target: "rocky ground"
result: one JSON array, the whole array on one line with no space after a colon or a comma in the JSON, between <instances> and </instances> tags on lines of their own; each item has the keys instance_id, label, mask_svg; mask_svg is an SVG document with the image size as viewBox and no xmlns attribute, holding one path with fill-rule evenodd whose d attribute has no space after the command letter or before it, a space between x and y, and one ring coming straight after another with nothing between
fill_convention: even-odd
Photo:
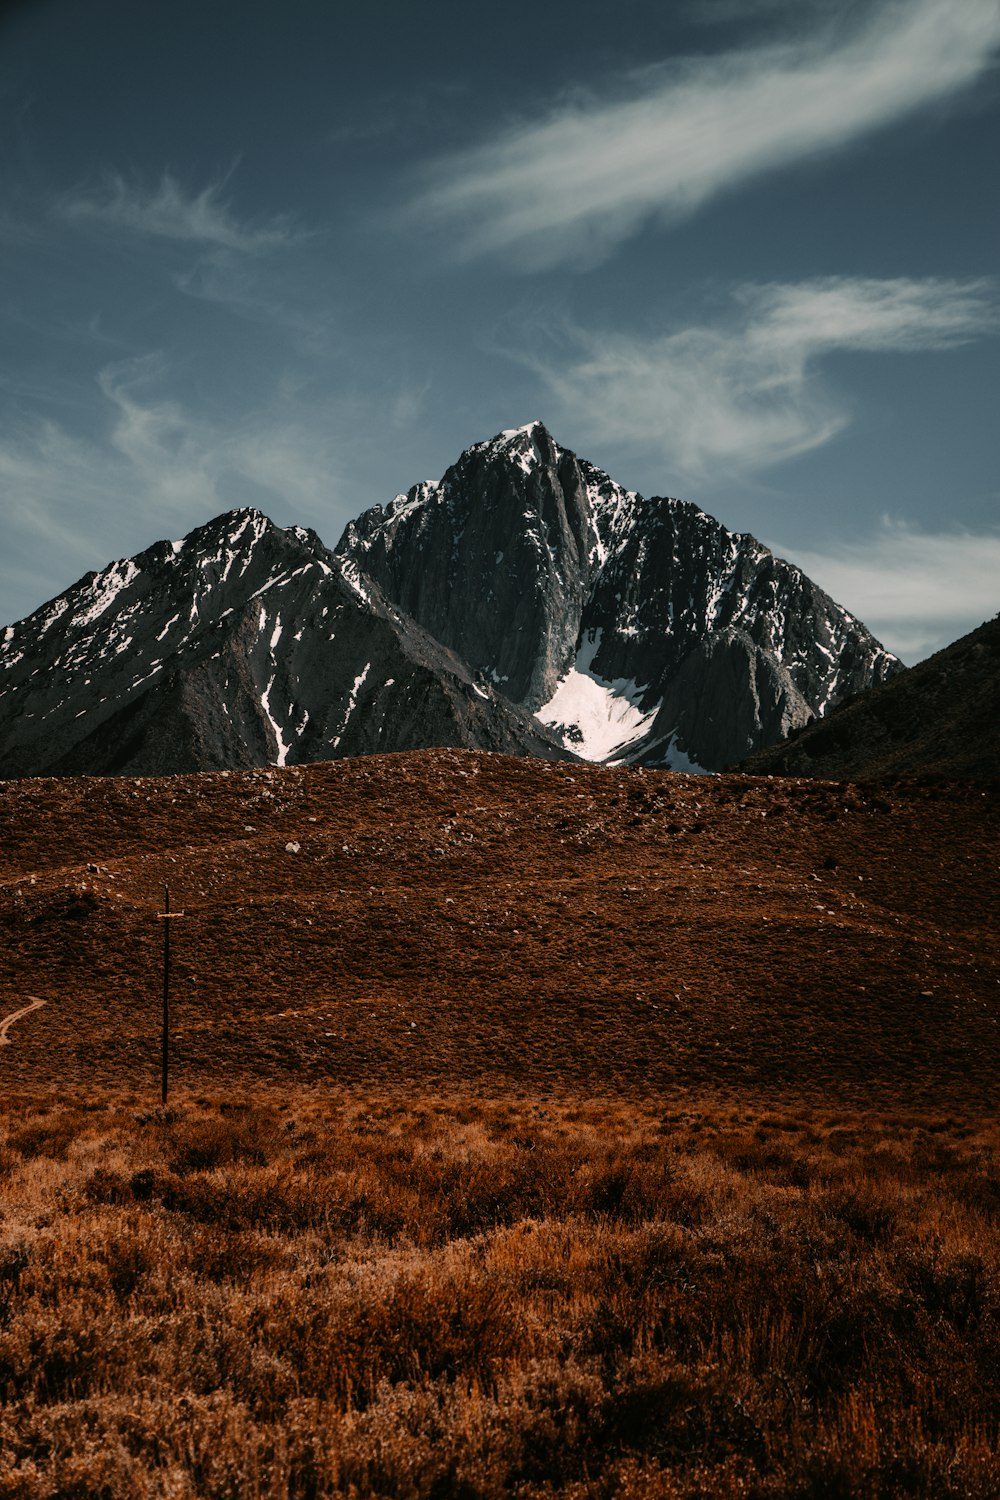
<instances>
[{"instance_id":1,"label":"rocky ground","mask_svg":"<svg viewBox=\"0 0 1000 1500\"><path fill-rule=\"evenodd\" d=\"M883 786L735 775L708 778L434 750L285 769L166 778L29 780L0 783L0 1020L26 1010L7 1030L0 1065L7 1089L158 1088L163 882L181 916L172 923L173 1085L179 1090L309 1083L369 1088L656 1096L695 1090L725 1099L964 1111L994 1107L1000 1090L1000 796L996 784L926 781Z\"/></svg>"}]
</instances>

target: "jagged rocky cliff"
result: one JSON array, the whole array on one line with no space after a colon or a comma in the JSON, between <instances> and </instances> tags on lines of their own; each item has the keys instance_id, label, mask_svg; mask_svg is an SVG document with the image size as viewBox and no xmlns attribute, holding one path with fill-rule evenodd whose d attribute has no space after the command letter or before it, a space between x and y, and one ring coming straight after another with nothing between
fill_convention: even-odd
<instances>
[{"instance_id":1,"label":"jagged rocky cliff","mask_svg":"<svg viewBox=\"0 0 1000 1500\"><path fill-rule=\"evenodd\" d=\"M240 510L89 576L0 635L0 774L161 773L296 762L433 745L467 746L513 753L716 769L772 743L840 699L886 679L898 665L870 634L800 573L748 536L732 533L691 504L626 492L605 474L556 444L541 423L532 423L470 448L439 482L422 484L351 523L333 552L304 528L280 529L254 510Z\"/></svg>"},{"instance_id":2,"label":"jagged rocky cliff","mask_svg":"<svg viewBox=\"0 0 1000 1500\"><path fill-rule=\"evenodd\" d=\"M750 535L733 533L690 503L627 492L602 471L558 446L539 422L471 447L438 483L425 483L349 524L335 551L357 563L400 606L513 700L532 712L586 758L718 769L825 712L833 703L886 679L899 665L864 627L793 566L778 559Z\"/></svg>"},{"instance_id":3,"label":"jagged rocky cliff","mask_svg":"<svg viewBox=\"0 0 1000 1500\"><path fill-rule=\"evenodd\" d=\"M465 663L392 605L345 559L334 558L311 531L278 528L257 511L225 514L176 543L158 543L142 554L91 576L0 635L0 773L7 777L30 774L157 774L299 762L437 744L551 757L564 754L558 742L530 716L472 676Z\"/></svg>"}]
</instances>

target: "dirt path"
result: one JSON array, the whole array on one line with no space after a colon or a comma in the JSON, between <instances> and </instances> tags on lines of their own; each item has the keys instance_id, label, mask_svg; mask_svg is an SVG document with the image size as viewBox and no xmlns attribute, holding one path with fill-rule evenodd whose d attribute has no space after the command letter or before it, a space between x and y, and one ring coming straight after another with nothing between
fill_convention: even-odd
<instances>
[{"instance_id":1,"label":"dirt path","mask_svg":"<svg viewBox=\"0 0 1000 1500\"><path fill-rule=\"evenodd\" d=\"M40 1007L46 1004L45 1000L30 996L31 1003L9 1015L0 1022L0 1046L11 1045L11 1040L8 1035L9 1029L13 1023Z\"/></svg>"}]
</instances>

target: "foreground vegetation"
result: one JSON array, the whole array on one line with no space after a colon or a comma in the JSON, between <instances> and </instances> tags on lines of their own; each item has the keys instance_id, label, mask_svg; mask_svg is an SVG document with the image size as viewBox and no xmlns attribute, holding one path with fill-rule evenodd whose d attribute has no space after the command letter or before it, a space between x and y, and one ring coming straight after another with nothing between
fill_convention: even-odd
<instances>
[{"instance_id":1,"label":"foreground vegetation","mask_svg":"<svg viewBox=\"0 0 1000 1500\"><path fill-rule=\"evenodd\" d=\"M673 1109L665 1113L519 1097L508 1101L325 1099L299 1093L258 1102L191 1098L163 1112L123 1098L9 1103L0 1126L0 1498L386 1495L406 1500L513 1496L622 1497L995 1497L1000 1491L1000 1287L998 1135L991 1126L927 1119L859 1120L814 1113Z\"/></svg>"}]
</instances>

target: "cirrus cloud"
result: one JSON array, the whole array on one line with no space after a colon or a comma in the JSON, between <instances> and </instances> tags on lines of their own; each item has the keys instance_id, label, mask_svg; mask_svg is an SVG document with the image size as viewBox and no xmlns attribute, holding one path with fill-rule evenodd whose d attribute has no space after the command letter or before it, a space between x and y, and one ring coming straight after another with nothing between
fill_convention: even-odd
<instances>
[{"instance_id":1,"label":"cirrus cloud","mask_svg":"<svg viewBox=\"0 0 1000 1500\"><path fill-rule=\"evenodd\" d=\"M667 221L691 214L717 195L763 173L844 147L862 136L969 87L984 73L1000 44L1000 0L882 0L867 7L867 20L845 36L824 25L806 39L681 60L645 70L620 82L616 97L573 98L540 118L514 124L476 146L430 163L407 211L408 219L449 230L462 256L505 255L529 270L566 262L592 263L605 257L652 218Z\"/></svg>"},{"instance_id":2,"label":"cirrus cloud","mask_svg":"<svg viewBox=\"0 0 1000 1500\"><path fill-rule=\"evenodd\" d=\"M107 363L97 374L99 431L77 432L51 417L15 420L8 415L0 426L0 490L4 495L4 550L0 562L0 606L5 620L20 617L85 569L103 567L110 557L134 551L167 534L179 535L214 514L238 505L258 505L282 520L322 525L343 524L349 514L339 460L350 415L338 429L336 409L308 409L299 392L276 387L268 403L244 413L210 415L167 390L173 371L161 355L145 355Z\"/></svg>"},{"instance_id":3,"label":"cirrus cloud","mask_svg":"<svg viewBox=\"0 0 1000 1500\"><path fill-rule=\"evenodd\" d=\"M229 251L256 253L291 244L299 235L285 218L272 218L263 223L240 222L230 203L222 197L226 179L211 183L197 192L187 190L167 171L153 190L126 181L120 174L109 174L101 189L65 195L56 204L56 213L65 220L138 235Z\"/></svg>"},{"instance_id":4,"label":"cirrus cloud","mask_svg":"<svg viewBox=\"0 0 1000 1500\"><path fill-rule=\"evenodd\" d=\"M822 360L838 351L879 353L945 350L1000 329L1000 310L994 285L987 280L828 278L797 283L744 286L734 293L734 315L715 324L702 324L658 335L634 335L562 325L554 355L514 354L533 370L563 413L600 439L658 451L678 470L693 476L720 470L749 473L797 456L826 443L851 422L851 403L823 379Z\"/></svg>"}]
</instances>

